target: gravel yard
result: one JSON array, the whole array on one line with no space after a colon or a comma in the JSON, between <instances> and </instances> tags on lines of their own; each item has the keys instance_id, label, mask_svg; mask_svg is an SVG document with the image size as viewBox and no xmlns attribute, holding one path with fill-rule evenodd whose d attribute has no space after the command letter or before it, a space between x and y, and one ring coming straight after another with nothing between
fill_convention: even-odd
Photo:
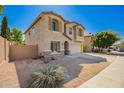
<instances>
[{"instance_id":1,"label":"gravel yard","mask_svg":"<svg viewBox=\"0 0 124 93\"><path fill-rule=\"evenodd\" d=\"M61 87L67 87L71 88L73 87L77 87L97 74L104 69L112 62L115 60L116 56L106 55L100 55L102 56L95 54L74 54L76 55L66 56L62 58L59 58L55 60L50 61L50 64L55 64L59 65L63 67L65 72L65 79L62 85L64 85ZM35 60L29 59L25 59L27 60L22 60L14 62L12 62L0 65L0 87L27 87L28 83L28 80L30 76L32 71L39 67L46 66L40 59Z\"/></svg>"},{"instance_id":2,"label":"gravel yard","mask_svg":"<svg viewBox=\"0 0 124 93\"><path fill-rule=\"evenodd\" d=\"M109 63L111 62L104 62L100 63L88 64L81 64L82 69L81 70L78 76L75 78L71 80L64 84L64 87L69 88L74 88L79 86L94 76L104 69L111 64Z\"/></svg>"}]
</instances>

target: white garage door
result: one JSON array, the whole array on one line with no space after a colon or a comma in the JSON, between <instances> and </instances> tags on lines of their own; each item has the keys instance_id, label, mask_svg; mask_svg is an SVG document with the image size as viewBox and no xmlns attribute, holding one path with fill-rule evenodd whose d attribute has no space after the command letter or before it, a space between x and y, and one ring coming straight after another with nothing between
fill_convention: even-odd
<instances>
[{"instance_id":1,"label":"white garage door","mask_svg":"<svg viewBox=\"0 0 124 93\"><path fill-rule=\"evenodd\" d=\"M79 43L71 43L70 46L70 50L71 54L78 53L82 52L81 51L81 44Z\"/></svg>"}]
</instances>

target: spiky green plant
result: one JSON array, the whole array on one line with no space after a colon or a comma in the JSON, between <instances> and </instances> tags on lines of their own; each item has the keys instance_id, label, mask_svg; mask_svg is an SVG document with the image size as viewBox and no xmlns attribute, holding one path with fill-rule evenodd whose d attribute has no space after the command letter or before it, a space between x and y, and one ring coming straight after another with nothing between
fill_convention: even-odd
<instances>
[{"instance_id":1,"label":"spiky green plant","mask_svg":"<svg viewBox=\"0 0 124 93\"><path fill-rule=\"evenodd\" d=\"M29 81L29 86L27 87L36 88L54 88L59 87L60 84L64 78L64 72L62 68L62 67L52 64L50 64L45 67L39 69L33 72L33 73L30 80Z\"/></svg>"}]
</instances>

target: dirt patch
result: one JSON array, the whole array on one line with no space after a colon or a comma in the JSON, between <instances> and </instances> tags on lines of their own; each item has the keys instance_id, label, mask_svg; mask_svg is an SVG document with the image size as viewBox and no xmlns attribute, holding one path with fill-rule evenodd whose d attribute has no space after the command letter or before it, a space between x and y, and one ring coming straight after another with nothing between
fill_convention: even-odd
<instances>
[{"instance_id":1,"label":"dirt patch","mask_svg":"<svg viewBox=\"0 0 124 93\"><path fill-rule=\"evenodd\" d=\"M87 64L81 64L82 68L80 73L77 78L74 79L64 84L64 87L69 88L74 88L79 86L88 80L96 75L101 71L106 68L106 67L110 65L110 62L103 62L101 63Z\"/></svg>"},{"instance_id":2,"label":"dirt patch","mask_svg":"<svg viewBox=\"0 0 124 93\"><path fill-rule=\"evenodd\" d=\"M15 66L17 73L18 78L20 86L20 87L24 88L28 87L28 81L34 69L35 70L38 68L42 67L44 65L42 61L41 60L37 60L27 59L28 60L24 60L15 62Z\"/></svg>"}]
</instances>

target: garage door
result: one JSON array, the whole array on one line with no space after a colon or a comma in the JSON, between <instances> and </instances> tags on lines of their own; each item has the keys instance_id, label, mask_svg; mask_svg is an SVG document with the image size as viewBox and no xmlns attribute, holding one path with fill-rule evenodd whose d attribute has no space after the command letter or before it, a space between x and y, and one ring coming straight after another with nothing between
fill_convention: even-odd
<instances>
[{"instance_id":1,"label":"garage door","mask_svg":"<svg viewBox=\"0 0 124 93\"><path fill-rule=\"evenodd\" d=\"M81 44L79 43L71 43L70 46L70 50L71 54L78 53L82 52L81 51Z\"/></svg>"}]
</instances>

